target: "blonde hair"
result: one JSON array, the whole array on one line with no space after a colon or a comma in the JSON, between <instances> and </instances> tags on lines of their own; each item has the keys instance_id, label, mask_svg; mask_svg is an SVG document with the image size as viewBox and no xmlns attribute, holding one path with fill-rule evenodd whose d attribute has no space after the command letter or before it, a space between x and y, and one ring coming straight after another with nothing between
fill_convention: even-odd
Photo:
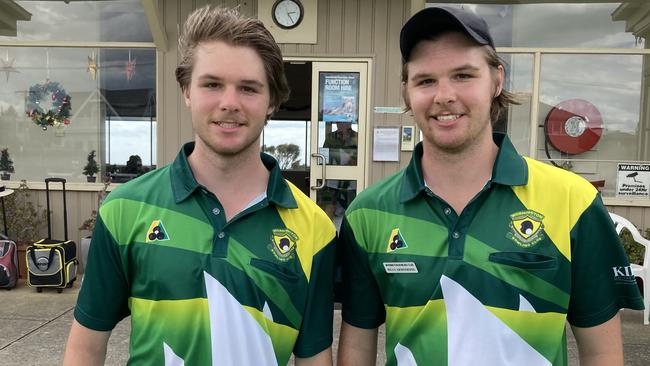
<instances>
[{"instance_id":1,"label":"blonde hair","mask_svg":"<svg viewBox=\"0 0 650 366\"><path fill-rule=\"evenodd\" d=\"M270 103L276 112L280 105L289 99L289 88L285 73L281 50L270 33L259 20L242 16L237 10L207 5L193 11L186 20L180 35L178 48L180 60L175 72L176 79L182 90L187 89L190 84L194 63L195 50L200 43L212 41L221 41L233 46L240 46L252 48L262 60L270 93Z\"/></svg>"}]
</instances>

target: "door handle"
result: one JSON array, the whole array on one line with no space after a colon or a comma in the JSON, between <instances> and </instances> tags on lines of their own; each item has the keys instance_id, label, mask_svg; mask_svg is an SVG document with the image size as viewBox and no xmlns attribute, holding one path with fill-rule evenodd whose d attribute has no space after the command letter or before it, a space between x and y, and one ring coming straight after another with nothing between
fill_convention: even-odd
<instances>
[{"instance_id":1,"label":"door handle","mask_svg":"<svg viewBox=\"0 0 650 366\"><path fill-rule=\"evenodd\" d=\"M324 188L326 183L326 160L324 155L319 153L312 153L311 156L316 158L317 162L320 159L322 162L322 181L320 185L313 186L309 187L313 190L320 190Z\"/></svg>"}]
</instances>

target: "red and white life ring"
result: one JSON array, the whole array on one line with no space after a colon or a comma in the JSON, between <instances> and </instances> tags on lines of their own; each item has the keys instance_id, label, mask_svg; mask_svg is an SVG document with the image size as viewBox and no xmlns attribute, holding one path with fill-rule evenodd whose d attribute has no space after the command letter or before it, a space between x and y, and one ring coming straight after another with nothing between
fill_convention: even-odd
<instances>
[{"instance_id":1,"label":"red and white life ring","mask_svg":"<svg viewBox=\"0 0 650 366\"><path fill-rule=\"evenodd\" d=\"M545 123L546 134L549 141L554 148L562 152L569 154L579 154L588 151L597 144L602 134L603 124L601 115L597 108L589 102L581 99L571 99L560 102L547 115Z\"/></svg>"}]
</instances>

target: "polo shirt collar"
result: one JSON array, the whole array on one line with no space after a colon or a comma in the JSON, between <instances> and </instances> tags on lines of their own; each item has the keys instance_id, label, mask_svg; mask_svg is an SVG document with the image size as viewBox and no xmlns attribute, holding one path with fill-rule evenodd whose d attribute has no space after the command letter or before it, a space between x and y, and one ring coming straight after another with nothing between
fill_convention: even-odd
<instances>
[{"instance_id":1,"label":"polo shirt collar","mask_svg":"<svg viewBox=\"0 0 650 366\"><path fill-rule=\"evenodd\" d=\"M196 191L202 187L195 179L187 159L194 149L195 142L187 142L180 150L170 168L172 191L176 203L180 203L186 199ZM261 153L261 159L264 165L270 172L269 181L267 187L267 199L277 205L286 208L297 208L298 206L288 185L282 176L281 171L277 162L273 157L265 153Z\"/></svg>"},{"instance_id":2,"label":"polo shirt collar","mask_svg":"<svg viewBox=\"0 0 650 366\"><path fill-rule=\"evenodd\" d=\"M494 132L493 139L495 143L499 148L493 169L491 181L494 183L510 186L526 185L528 178L528 169L524 160L517 152L506 134ZM423 154L423 150L422 141L416 145L410 162L403 174L401 181L400 202L403 203L414 198L425 189L421 162Z\"/></svg>"}]
</instances>

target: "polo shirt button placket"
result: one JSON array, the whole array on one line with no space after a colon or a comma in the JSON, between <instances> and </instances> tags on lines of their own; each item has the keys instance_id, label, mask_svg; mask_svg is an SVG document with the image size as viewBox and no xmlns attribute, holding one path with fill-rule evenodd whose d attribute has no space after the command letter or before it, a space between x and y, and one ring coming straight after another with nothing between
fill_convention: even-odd
<instances>
[{"instance_id":1,"label":"polo shirt button placket","mask_svg":"<svg viewBox=\"0 0 650 366\"><path fill-rule=\"evenodd\" d=\"M446 215L450 215L452 211L451 208L448 207L444 209L444 214Z\"/></svg>"},{"instance_id":2,"label":"polo shirt button placket","mask_svg":"<svg viewBox=\"0 0 650 366\"><path fill-rule=\"evenodd\" d=\"M218 238L221 239L225 238L225 234L224 232L221 232L218 234Z\"/></svg>"},{"instance_id":3,"label":"polo shirt button placket","mask_svg":"<svg viewBox=\"0 0 650 366\"><path fill-rule=\"evenodd\" d=\"M460 237L460 233L456 231L452 233L452 238L455 239L459 239Z\"/></svg>"},{"instance_id":4,"label":"polo shirt button placket","mask_svg":"<svg viewBox=\"0 0 650 366\"><path fill-rule=\"evenodd\" d=\"M213 208L212 213L215 215L219 215L221 212L222 211L218 208Z\"/></svg>"}]
</instances>

